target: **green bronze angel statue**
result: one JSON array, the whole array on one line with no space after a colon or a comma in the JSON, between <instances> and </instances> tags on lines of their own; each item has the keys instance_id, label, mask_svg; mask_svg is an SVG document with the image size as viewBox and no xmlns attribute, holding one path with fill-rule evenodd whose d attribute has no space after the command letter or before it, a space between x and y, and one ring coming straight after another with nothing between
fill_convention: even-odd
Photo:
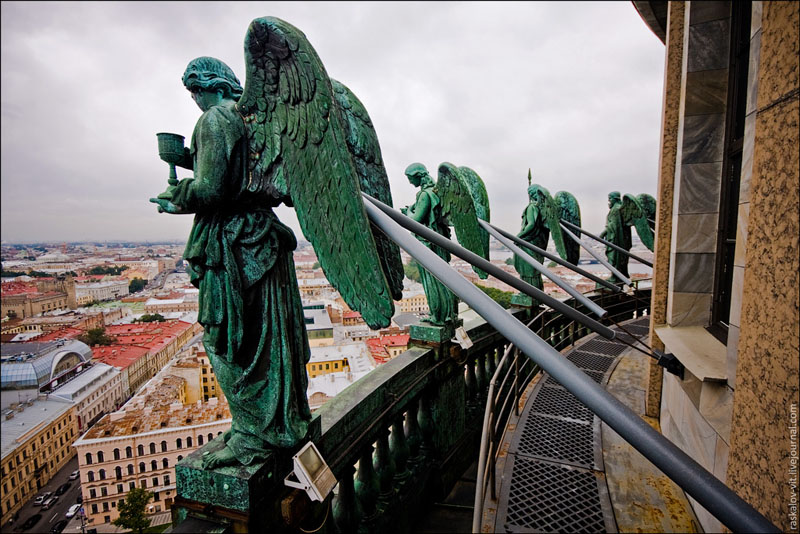
<instances>
[{"instance_id":1,"label":"green bronze angel statue","mask_svg":"<svg viewBox=\"0 0 800 534\"><path fill-rule=\"evenodd\" d=\"M489 221L490 211L485 187L479 175L469 167L458 167L445 161L438 168L438 181L434 182L424 165L420 163L411 163L404 172L412 185L420 189L416 196L415 203L400 210L406 215L447 238L451 238L450 225L454 226L459 244L488 260L489 256L489 235L477 222L478 218ZM457 320L458 299L449 289L426 270L420 267L421 280L429 306L429 316L422 320L437 326L452 324ZM417 238L448 263L451 257L448 251L418 236ZM473 267L480 278L486 278L487 274L481 270Z\"/></svg>"},{"instance_id":2,"label":"green bronze angel statue","mask_svg":"<svg viewBox=\"0 0 800 534\"><path fill-rule=\"evenodd\" d=\"M306 436L311 417L306 396L307 378L305 366L310 354L292 256L297 242L292 230L278 220L272 209L282 203L294 207L304 235L312 244L328 279L352 309L358 310L373 329L388 326L394 311L393 300L401 297L403 272L398 248L370 226L362 204L361 190L391 204L388 182L374 128L362 104L345 86L331 79L303 32L279 19L269 17L253 20L245 37L246 84L243 89L232 70L220 60L204 56L189 62L182 80L202 112L180 166L193 170L193 176L176 183L152 200L160 212L196 214L185 252L192 283L199 288L199 322L204 326L204 345L233 415L224 448L203 458L206 468L239 463L247 465L265 459L270 450L296 448Z\"/></svg>"},{"instance_id":3,"label":"green bronze angel statue","mask_svg":"<svg viewBox=\"0 0 800 534\"><path fill-rule=\"evenodd\" d=\"M546 250L551 235L555 244L558 254L565 259L569 258L560 222L562 209L551 196L548 190L539 184L531 184L531 174L529 169L528 179L529 183L528 191L529 203L523 211L522 215L521 229L517 235L520 239L524 240L541 249ZM521 278L528 283L541 290L544 288L540 272L520 257L515 254L514 259L514 266ZM571 195L567 193L563 197L570 221L575 218L568 212L577 210L577 201L573 206L569 203ZM542 263L544 256L523 245L522 249L538 262Z\"/></svg>"}]
</instances>

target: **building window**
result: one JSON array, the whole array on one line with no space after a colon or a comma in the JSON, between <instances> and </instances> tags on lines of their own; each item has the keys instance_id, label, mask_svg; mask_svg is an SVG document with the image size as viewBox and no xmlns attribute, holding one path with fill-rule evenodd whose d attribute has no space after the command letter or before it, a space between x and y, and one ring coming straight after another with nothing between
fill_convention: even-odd
<instances>
[{"instance_id":1,"label":"building window","mask_svg":"<svg viewBox=\"0 0 800 534\"><path fill-rule=\"evenodd\" d=\"M134 468L133 464L128 464L127 467L127 474L129 475L133 475L134 473Z\"/></svg>"},{"instance_id":2,"label":"building window","mask_svg":"<svg viewBox=\"0 0 800 534\"><path fill-rule=\"evenodd\" d=\"M91 453L86 453L85 458L86 459L85 464L87 465L91 465L92 463L92 457Z\"/></svg>"},{"instance_id":3,"label":"building window","mask_svg":"<svg viewBox=\"0 0 800 534\"><path fill-rule=\"evenodd\" d=\"M96 489L92 488L89 491L90 498L96 498Z\"/></svg>"},{"instance_id":4,"label":"building window","mask_svg":"<svg viewBox=\"0 0 800 534\"><path fill-rule=\"evenodd\" d=\"M141 473L145 472L145 464L144 462L140 462L139 465L139 472Z\"/></svg>"},{"instance_id":5,"label":"building window","mask_svg":"<svg viewBox=\"0 0 800 534\"><path fill-rule=\"evenodd\" d=\"M132 458L133 454L132 453L132 447L128 446L127 448L126 446L126 458Z\"/></svg>"},{"instance_id":6,"label":"building window","mask_svg":"<svg viewBox=\"0 0 800 534\"><path fill-rule=\"evenodd\" d=\"M90 470L90 471L87 472L87 480L90 482L94 481L94 472Z\"/></svg>"},{"instance_id":7,"label":"building window","mask_svg":"<svg viewBox=\"0 0 800 534\"><path fill-rule=\"evenodd\" d=\"M166 469L167 468L169 467L169 460L166 458L165 457L162 461L162 468Z\"/></svg>"},{"instance_id":8,"label":"building window","mask_svg":"<svg viewBox=\"0 0 800 534\"><path fill-rule=\"evenodd\" d=\"M115 469L115 473L116 477L117 480L121 480L122 476L122 468L119 466L118 465Z\"/></svg>"},{"instance_id":9,"label":"building window","mask_svg":"<svg viewBox=\"0 0 800 534\"><path fill-rule=\"evenodd\" d=\"M104 460L104 455L102 451L98 451L97 454L97 459L98 463L102 463Z\"/></svg>"},{"instance_id":10,"label":"building window","mask_svg":"<svg viewBox=\"0 0 800 534\"><path fill-rule=\"evenodd\" d=\"M176 443L176 448L178 449L182 449L182 440L181 438L177 438Z\"/></svg>"},{"instance_id":11,"label":"building window","mask_svg":"<svg viewBox=\"0 0 800 534\"><path fill-rule=\"evenodd\" d=\"M156 460L152 460L151 463L151 470L154 471L158 469L157 465L158 465Z\"/></svg>"},{"instance_id":12,"label":"building window","mask_svg":"<svg viewBox=\"0 0 800 534\"><path fill-rule=\"evenodd\" d=\"M180 462L183 458L182 454L181 456L180 454L177 458L177 461Z\"/></svg>"},{"instance_id":13,"label":"building window","mask_svg":"<svg viewBox=\"0 0 800 534\"><path fill-rule=\"evenodd\" d=\"M186 442L187 447L190 448L192 447L193 442L192 437L187 437Z\"/></svg>"},{"instance_id":14,"label":"building window","mask_svg":"<svg viewBox=\"0 0 800 534\"><path fill-rule=\"evenodd\" d=\"M101 486L101 496L106 497L108 493L107 492L107 487L103 486L102 488Z\"/></svg>"},{"instance_id":15,"label":"building window","mask_svg":"<svg viewBox=\"0 0 800 534\"><path fill-rule=\"evenodd\" d=\"M164 475L164 485L167 486L170 484L171 478L170 480L170 475Z\"/></svg>"},{"instance_id":16,"label":"building window","mask_svg":"<svg viewBox=\"0 0 800 534\"><path fill-rule=\"evenodd\" d=\"M162 441L161 444L161 451L163 452L167 452L167 443L166 441Z\"/></svg>"},{"instance_id":17,"label":"building window","mask_svg":"<svg viewBox=\"0 0 800 534\"><path fill-rule=\"evenodd\" d=\"M139 456L143 456L145 454L144 451L144 447L141 443L137 448L137 452Z\"/></svg>"},{"instance_id":18,"label":"building window","mask_svg":"<svg viewBox=\"0 0 800 534\"><path fill-rule=\"evenodd\" d=\"M117 489L117 493L120 494L124 492L124 486L121 484L117 484L116 489Z\"/></svg>"},{"instance_id":19,"label":"building window","mask_svg":"<svg viewBox=\"0 0 800 534\"><path fill-rule=\"evenodd\" d=\"M97 504L93 504L91 505L92 513L94 514L98 513L98 509Z\"/></svg>"},{"instance_id":20,"label":"building window","mask_svg":"<svg viewBox=\"0 0 800 534\"><path fill-rule=\"evenodd\" d=\"M203 441L204 439L202 434L198 435L198 446L199 446L203 445Z\"/></svg>"},{"instance_id":21,"label":"building window","mask_svg":"<svg viewBox=\"0 0 800 534\"><path fill-rule=\"evenodd\" d=\"M130 483L129 481L129 490L131 490L135 488L135 481L131 481Z\"/></svg>"},{"instance_id":22,"label":"building window","mask_svg":"<svg viewBox=\"0 0 800 534\"><path fill-rule=\"evenodd\" d=\"M114 460L119 460L120 458L120 451L117 447L113 450L113 454Z\"/></svg>"},{"instance_id":23,"label":"building window","mask_svg":"<svg viewBox=\"0 0 800 534\"><path fill-rule=\"evenodd\" d=\"M158 479L157 477L153 477L152 480L152 487L154 488L158 486Z\"/></svg>"},{"instance_id":24,"label":"building window","mask_svg":"<svg viewBox=\"0 0 800 534\"><path fill-rule=\"evenodd\" d=\"M105 479L105 471L104 469L100 469L98 473L100 481Z\"/></svg>"},{"instance_id":25,"label":"building window","mask_svg":"<svg viewBox=\"0 0 800 534\"><path fill-rule=\"evenodd\" d=\"M213 439L214 438L213 433L208 433L207 438L208 438L208 442L211 442Z\"/></svg>"},{"instance_id":26,"label":"building window","mask_svg":"<svg viewBox=\"0 0 800 534\"><path fill-rule=\"evenodd\" d=\"M733 283L734 259L738 218L739 192L742 166L748 82L749 51L752 2L732 2L730 56L727 110L723 159L723 171L720 194L720 203L713 299L712 304L712 323L708 330L724 343L727 343L727 334L730 317L731 296Z\"/></svg>"},{"instance_id":27,"label":"building window","mask_svg":"<svg viewBox=\"0 0 800 534\"><path fill-rule=\"evenodd\" d=\"M156 444L151 442L149 447L150 453L151 454L155 454L156 452Z\"/></svg>"}]
</instances>

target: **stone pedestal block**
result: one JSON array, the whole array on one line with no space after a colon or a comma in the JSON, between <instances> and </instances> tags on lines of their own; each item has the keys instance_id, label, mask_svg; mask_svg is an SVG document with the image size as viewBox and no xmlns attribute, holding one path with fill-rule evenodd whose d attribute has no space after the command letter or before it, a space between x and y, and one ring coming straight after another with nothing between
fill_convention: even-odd
<instances>
[{"instance_id":1,"label":"stone pedestal block","mask_svg":"<svg viewBox=\"0 0 800 534\"><path fill-rule=\"evenodd\" d=\"M452 339L455 335L455 329L463 325L463 322L460 318L456 323L443 326L437 326L430 324L421 322L410 325L410 340L433 345L439 345Z\"/></svg>"}]
</instances>

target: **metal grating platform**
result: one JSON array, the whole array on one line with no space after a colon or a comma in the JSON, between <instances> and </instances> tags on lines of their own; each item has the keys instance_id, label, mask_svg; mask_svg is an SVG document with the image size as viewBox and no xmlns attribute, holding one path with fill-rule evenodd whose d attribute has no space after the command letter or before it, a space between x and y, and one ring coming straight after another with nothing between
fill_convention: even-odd
<instances>
[{"instance_id":1,"label":"metal grating platform","mask_svg":"<svg viewBox=\"0 0 800 534\"><path fill-rule=\"evenodd\" d=\"M581 368L605 373L611 366L614 360L613 358L591 353L577 351L568 355L567 359L577 366Z\"/></svg>"},{"instance_id":2,"label":"metal grating platform","mask_svg":"<svg viewBox=\"0 0 800 534\"><path fill-rule=\"evenodd\" d=\"M603 532L607 530L601 501L597 476L592 472L516 456L514 460L514 479L511 484L504 528L506 532L532 531L545 532ZM537 488L536 492L531 492L529 488Z\"/></svg>"},{"instance_id":3,"label":"metal grating platform","mask_svg":"<svg viewBox=\"0 0 800 534\"><path fill-rule=\"evenodd\" d=\"M628 348L626 344L612 342L599 339L594 339L578 347L582 351L595 353L610 356L617 356L623 352Z\"/></svg>"},{"instance_id":4,"label":"metal grating platform","mask_svg":"<svg viewBox=\"0 0 800 534\"><path fill-rule=\"evenodd\" d=\"M593 425L579 422L529 413L516 447L512 447L511 451L517 454L552 460L592 469L594 465L595 455L594 446Z\"/></svg>"},{"instance_id":5,"label":"metal grating platform","mask_svg":"<svg viewBox=\"0 0 800 534\"><path fill-rule=\"evenodd\" d=\"M589 423L593 417L593 413L572 394L560 386L555 385L549 385L549 379L547 384L540 389L531 407L532 412L551 415Z\"/></svg>"}]
</instances>

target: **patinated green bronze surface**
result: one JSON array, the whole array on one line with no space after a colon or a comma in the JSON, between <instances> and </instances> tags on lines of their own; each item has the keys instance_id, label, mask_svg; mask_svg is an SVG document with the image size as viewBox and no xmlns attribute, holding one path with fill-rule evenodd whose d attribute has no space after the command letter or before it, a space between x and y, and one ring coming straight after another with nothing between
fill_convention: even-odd
<instances>
[{"instance_id":1,"label":"patinated green bronze surface","mask_svg":"<svg viewBox=\"0 0 800 534\"><path fill-rule=\"evenodd\" d=\"M564 191L560 191L553 197L559 208L559 213L560 219L568 221L578 227L581 227L581 217L580 208L576 198L571 193ZM564 229L560 227L559 231L561 234L566 256L562 258L576 266L580 259L580 245L566 234Z\"/></svg>"},{"instance_id":2,"label":"patinated green bronze surface","mask_svg":"<svg viewBox=\"0 0 800 534\"><path fill-rule=\"evenodd\" d=\"M413 163L406 168L405 173L412 185L420 189L413 205L400 209L405 215L450 239L451 235L449 225L442 212L442 202L434 183L425 166L420 163ZM428 303L430 315L423 320L439 327L457 320L458 299L452 292L425 269L420 268L421 280ZM446 262L450 262L450 253L425 239L418 236L416 237Z\"/></svg>"},{"instance_id":3,"label":"patinated green bronze surface","mask_svg":"<svg viewBox=\"0 0 800 534\"><path fill-rule=\"evenodd\" d=\"M280 222L271 209L282 203L295 207L304 236L311 241L326 276L352 309L357 310L372 328L387 327L394 312L392 296L398 294L399 251L385 245L380 256L361 202L361 184L369 181L372 194L391 202L376 135L362 105L345 87L330 80L318 56L302 32L280 19L268 17L252 21L245 39L246 86L242 88L230 67L216 59L202 56L189 63L182 80L203 113L196 126L189 148L175 165L193 170L193 176L172 185L151 201L158 204L159 212L196 214L185 252L192 283L199 288L199 322L204 326L204 344L232 413L232 428L220 450L205 450L204 467L264 462L274 450L293 450L305 439L311 418L306 396L307 378L305 367L310 354L292 256L297 243L292 230Z\"/></svg>"},{"instance_id":4,"label":"patinated green bronze surface","mask_svg":"<svg viewBox=\"0 0 800 534\"><path fill-rule=\"evenodd\" d=\"M608 200L609 212L607 215L605 228L599 236L626 250L630 250L632 244L632 240L630 226L626 224L623 216L623 205L620 193L615 191L608 194ZM609 263L623 275L628 276L628 256L610 247L606 247L606 255ZM608 281L614 283L623 283L612 273Z\"/></svg>"}]
</instances>

